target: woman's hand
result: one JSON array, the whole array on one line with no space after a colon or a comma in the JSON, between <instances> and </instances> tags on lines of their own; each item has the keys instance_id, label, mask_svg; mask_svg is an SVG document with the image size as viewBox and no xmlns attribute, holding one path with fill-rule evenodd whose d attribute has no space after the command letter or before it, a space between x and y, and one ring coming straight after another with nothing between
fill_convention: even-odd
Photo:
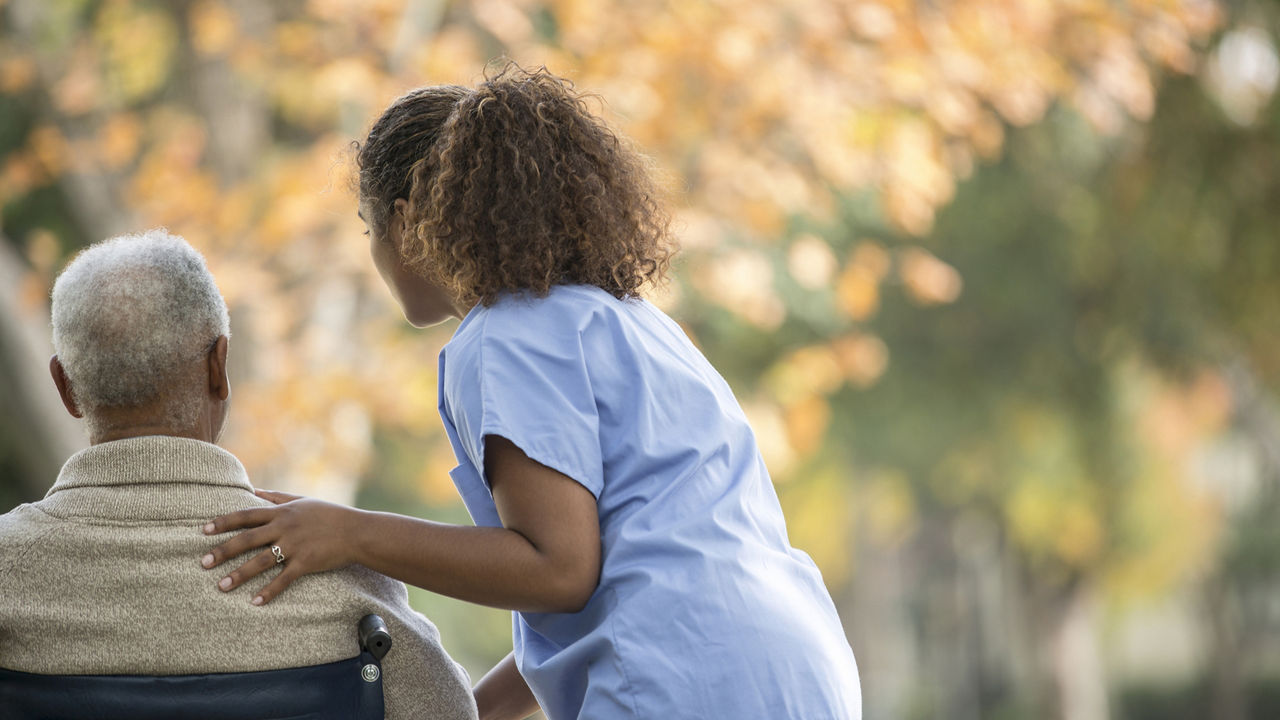
<instances>
[{"instance_id":1,"label":"woman's hand","mask_svg":"<svg viewBox=\"0 0 1280 720\"><path fill-rule=\"evenodd\" d=\"M258 496L276 503L276 507L256 508L231 513L214 519L203 528L206 534L213 535L250 528L217 546L201 560L207 570L254 548L264 548L242 565L221 579L217 587L228 592L279 564L284 565L280 574L252 598L254 605L266 605L301 575L344 567L356 562L350 536L359 511L345 506L273 491L257 490ZM279 549L283 563L278 563L273 546Z\"/></svg>"}]
</instances>

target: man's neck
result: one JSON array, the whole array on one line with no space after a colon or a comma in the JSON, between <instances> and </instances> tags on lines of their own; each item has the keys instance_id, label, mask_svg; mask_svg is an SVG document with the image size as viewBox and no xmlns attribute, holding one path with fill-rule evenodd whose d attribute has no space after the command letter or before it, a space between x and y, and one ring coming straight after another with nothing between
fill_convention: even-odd
<instances>
[{"instance_id":1,"label":"man's neck","mask_svg":"<svg viewBox=\"0 0 1280 720\"><path fill-rule=\"evenodd\" d=\"M201 432L197 429L178 431L165 424L155 423L157 424L140 424L123 427L117 426L108 426L108 429L90 436L90 444L95 445L113 441L137 437L150 436L166 436L195 439L210 443L215 441L208 432Z\"/></svg>"},{"instance_id":2,"label":"man's neck","mask_svg":"<svg viewBox=\"0 0 1280 720\"><path fill-rule=\"evenodd\" d=\"M94 445L123 439L146 436L167 436L194 439L215 444L217 440L208 412L197 412L195 422L186 427L177 427L168 417L169 413L162 404L130 408L98 408L91 423L90 443Z\"/></svg>"}]
</instances>

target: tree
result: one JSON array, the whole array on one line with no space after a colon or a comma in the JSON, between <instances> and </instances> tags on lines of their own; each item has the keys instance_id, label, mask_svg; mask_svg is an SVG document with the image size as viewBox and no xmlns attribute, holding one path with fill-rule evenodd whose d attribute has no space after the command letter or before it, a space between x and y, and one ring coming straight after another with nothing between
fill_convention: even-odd
<instances>
[{"instance_id":1,"label":"tree","mask_svg":"<svg viewBox=\"0 0 1280 720\"><path fill-rule=\"evenodd\" d=\"M351 501L364 478L362 500L433 513L458 513L445 473L452 461L435 417L435 353L448 331L409 333L401 327L363 252L344 160L349 143L392 96L422 82L474 82L485 60L503 54L566 74L603 97L602 110L672 173L686 251L679 280L663 298L733 383L749 409L788 508L797 543L813 552L860 628L892 628L906 668L929 667L939 679L932 700L910 685L899 695L868 695L873 715L985 714L994 706L1079 717L1105 714L1107 693L1094 663L1073 674L1069 654L1088 647L1097 600L1136 574L1148 590L1183 577L1168 559L1182 550L1209 554L1210 520L1181 535L1175 522L1207 511L1177 488L1177 455L1141 434L1141 421L1158 403L1191 404L1192 440L1212 434L1221 378L1206 338L1225 327L1213 316L1186 327L1150 312L1121 288L1138 287L1207 308L1160 274L1175 268L1187 285L1222 276L1221 313L1275 303L1264 287L1265 250L1234 268L1184 263L1163 242L1162 197L1142 213L1145 184L1168 178L1170 194L1187 191L1156 162L1125 164L1126 157L1163 158L1164 149L1132 150L1143 123L1180 123L1157 108L1161 77L1195 71L1223 9L1211 2L1052 3L982 0L935 3L738 0L603 2L516 0L256 3L249 0L154 2L6 0L0 61L0 193L5 233L29 260L32 285L47 287L63 256L87 242L131 228L164 224L204 250L232 307L234 412L226 442L260 483ZM931 656L913 665L912 623L927 644L983 658ZM1268 357L1265 324L1221 331L1250 338L1254 364ZM1028 619L1006 635L976 616L994 608ZM1152 527L1142 509L1153 499L1165 513ZM1186 236L1184 249L1204 248L1203 237ZM910 606L893 608L895 583ZM29 461L22 472L53 478Z\"/></svg>"}]
</instances>

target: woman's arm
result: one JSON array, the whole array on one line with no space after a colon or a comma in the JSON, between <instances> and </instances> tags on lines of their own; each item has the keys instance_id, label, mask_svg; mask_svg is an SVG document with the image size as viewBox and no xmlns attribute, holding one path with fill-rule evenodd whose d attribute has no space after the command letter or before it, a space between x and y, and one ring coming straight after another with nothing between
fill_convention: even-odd
<instances>
[{"instance_id":1,"label":"woman's arm","mask_svg":"<svg viewBox=\"0 0 1280 720\"><path fill-rule=\"evenodd\" d=\"M201 562L208 569L255 548L280 547L286 559L282 572L254 597L255 604L267 604L299 576L356 563L418 587L467 601L506 609L537 612L575 612L584 606L598 584L601 552L597 509L594 496L576 481L531 459L505 437L486 436L486 471L503 528L453 526L394 514L364 511L311 499L291 499L275 507L246 510L219 517L205 527L210 535L250 527L212 550ZM219 581L219 587L228 591L276 565L271 551L264 550ZM262 492L273 501L294 497Z\"/></svg>"},{"instance_id":2,"label":"woman's arm","mask_svg":"<svg viewBox=\"0 0 1280 720\"><path fill-rule=\"evenodd\" d=\"M514 653L511 653L484 676L474 688L474 693L480 720L522 720L539 709L536 699L516 667Z\"/></svg>"}]
</instances>

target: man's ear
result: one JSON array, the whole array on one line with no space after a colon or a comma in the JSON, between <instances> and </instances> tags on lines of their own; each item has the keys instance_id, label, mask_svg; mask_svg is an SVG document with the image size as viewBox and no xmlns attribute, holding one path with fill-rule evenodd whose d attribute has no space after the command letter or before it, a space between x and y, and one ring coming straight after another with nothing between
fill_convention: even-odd
<instances>
[{"instance_id":1,"label":"man's ear","mask_svg":"<svg viewBox=\"0 0 1280 720\"><path fill-rule=\"evenodd\" d=\"M56 353L50 360L50 372L65 407L70 415L78 419L84 417L72 395L70 382L66 376L64 369Z\"/></svg>"},{"instance_id":2,"label":"man's ear","mask_svg":"<svg viewBox=\"0 0 1280 720\"><path fill-rule=\"evenodd\" d=\"M227 369L228 339L226 335L220 335L207 355L208 387L210 394L221 400L225 400L229 397L230 387Z\"/></svg>"}]
</instances>

